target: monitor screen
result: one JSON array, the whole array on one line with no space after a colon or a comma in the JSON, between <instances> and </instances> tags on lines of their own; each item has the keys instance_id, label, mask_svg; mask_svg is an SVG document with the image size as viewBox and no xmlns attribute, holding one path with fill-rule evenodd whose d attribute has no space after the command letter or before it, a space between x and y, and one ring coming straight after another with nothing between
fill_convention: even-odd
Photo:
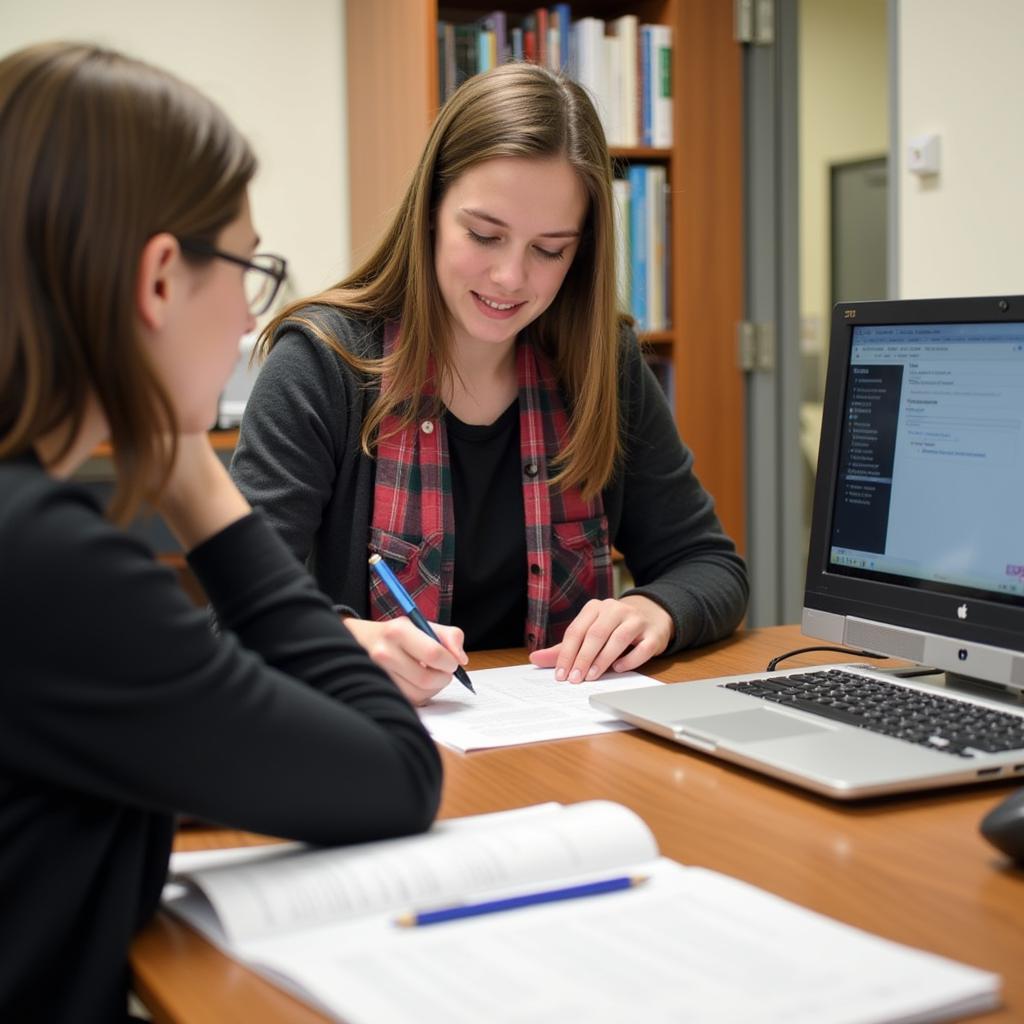
<instances>
[{"instance_id":1,"label":"monitor screen","mask_svg":"<svg viewBox=\"0 0 1024 1024\"><path fill-rule=\"evenodd\" d=\"M1024 403L1024 298L996 298L843 303L834 312L805 599L804 632L833 639L881 653L894 654L991 682L1024 687Z\"/></svg>"}]
</instances>

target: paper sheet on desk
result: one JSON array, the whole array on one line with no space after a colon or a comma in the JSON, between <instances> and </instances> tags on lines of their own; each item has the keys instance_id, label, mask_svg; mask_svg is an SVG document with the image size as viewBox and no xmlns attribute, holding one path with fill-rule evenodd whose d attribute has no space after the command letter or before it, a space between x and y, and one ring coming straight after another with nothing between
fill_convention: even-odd
<instances>
[{"instance_id":1,"label":"paper sheet on desk","mask_svg":"<svg viewBox=\"0 0 1024 1024\"><path fill-rule=\"evenodd\" d=\"M464 752L475 750L602 733L633 727L589 706L589 697L595 693L659 685L657 680L635 673L606 674L596 681L577 684L555 681L553 669L542 669L526 664L473 672L471 677L477 692L473 696L455 679L419 712L423 723L436 741Z\"/></svg>"}]
</instances>

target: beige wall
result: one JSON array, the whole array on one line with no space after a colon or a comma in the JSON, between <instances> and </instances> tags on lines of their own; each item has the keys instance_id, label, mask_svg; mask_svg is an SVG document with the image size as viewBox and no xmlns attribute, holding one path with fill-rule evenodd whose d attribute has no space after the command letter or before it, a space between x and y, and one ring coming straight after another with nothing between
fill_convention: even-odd
<instances>
[{"instance_id":1,"label":"beige wall","mask_svg":"<svg viewBox=\"0 0 1024 1024\"><path fill-rule=\"evenodd\" d=\"M344 101L344 0L176 0L172 3L149 0L1 0L0 55L33 42L54 39L80 39L108 45L167 68L203 90L221 104L254 145L261 166L251 192L255 222L263 240L261 247L287 257L294 289L303 294L339 278L348 268L348 196L346 111Z\"/></svg>"},{"instance_id":2,"label":"beige wall","mask_svg":"<svg viewBox=\"0 0 1024 1024\"><path fill-rule=\"evenodd\" d=\"M870 158L885 154L889 147L889 98L886 0L799 0L799 43L800 284L803 349L808 354L822 351L827 340L831 304L830 287L829 167L832 162Z\"/></svg>"},{"instance_id":3,"label":"beige wall","mask_svg":"<svg viewBox=\"0 0 1024 1024\"><path fill-rule=\"evenodd\" d=\"M901 297L1022 292L1024 288L1024 213L1024 132L1021 127L1024 104L1024 4L1019 0L898 0L898 36L900 79L899 112L899 291ZM922 181L905 169L908 141L929 132L941 136L941 172L935 179Z\"/></svg>"}]
</instances>

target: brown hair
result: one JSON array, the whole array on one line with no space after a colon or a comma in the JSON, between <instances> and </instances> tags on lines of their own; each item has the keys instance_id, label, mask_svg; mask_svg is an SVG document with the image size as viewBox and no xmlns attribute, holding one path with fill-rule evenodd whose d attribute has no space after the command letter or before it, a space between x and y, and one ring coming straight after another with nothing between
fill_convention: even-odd
<instances>
[{"instance_id":1,"label":"brown hair","mask_svg":"<svg viewBox=\"0 0 1024 1024\"><path fill-rule=\"evenodd\" d=\"M157 68L89 45L54 43L26 48L0 61L0 459L22 454L65 422L69 427L58 459L68 452L80 428L90 391L98 400L108 421L118 478L110 515L122 523L159 489L174 459L160 435L177 430L173 407L137 338L135 292L138 262L146 242L158 232L212 241L238 214L256 163L249 146L216 105L192 88Z\"/></svg>"},{"instance_id":2,"label":"brown hair","mask_svg":"<svg viewBox=\"0 0 1024 1024\"><path fill-rule=\"evenodd\" d=\"M376 400L362 427L362 447L368 454L384 416L403 405L407 423L417 414L408 399L422 392L431 356L442 377L453 374L449 346L449 316L436 280L432 228L434 214L446 191L457 178L475 165L499 157L538 158L565 157L576 171L588 197L588 210L578 251L555 300L525 331L551 359L569 400L572 438L561 455L557 483L581 487L588 497L605 486L613 474L621 445L618 402L619 328L615 282L611 161L599 119L585 91L571 80L534 64L509 63L467 80L441 109L402 204L375 252L355 272L325 292L287 307L261 333L259 352L265 356L286 324L302 325L359 370L372 375L386 373L393 384ZM402 321L402 343L390 360L359 360L319 326L305 307L311 302L378 319Z\"/></svg>"}]
</instances>

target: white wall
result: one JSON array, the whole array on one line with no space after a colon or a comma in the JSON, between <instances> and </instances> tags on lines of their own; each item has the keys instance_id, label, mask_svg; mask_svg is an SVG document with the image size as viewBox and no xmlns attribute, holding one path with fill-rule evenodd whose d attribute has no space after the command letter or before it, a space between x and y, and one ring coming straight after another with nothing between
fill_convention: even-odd
<instances>
[{"instance_id":1,"label":"white wall","mask_svg":"<svg viewBox=\"0 0 1024 1024\"><path fill-rule=\"evenodd\" d=\"M799 22L800 304L802 323L802 348L805 353L823 352L827 342L831 312L830 233L830 164L885 155L890 146L888 108L889 98L886 0L799 0Z\"/></svg>"},{"instance_id":2,"label":"white wall","mask_svg":"<svg viewBox=\"0 0 1024 1024\"><path fill-rule=\"evenodd\" d=\"M254 147L261 166L251 190L254 219L264 249L287 257L294 291L303 295L334 281L348 271L348 175L344 49L345 0L161 0L0 0L0 56L30 43L53 39L82 40L106 45L164 67L206 92L225 109Z\"/></svg>"},{"instance_id":3,"label":"white wall","mask_svg":"<svg viewBox=\"0 0 1024 1024\"><path fill-rule=\"evenodd\" d=\"M901 297L1024 292L1024 135L1021 112L1024 107L1024 4L1019 0L898 0L899 122L899 292ZM920 180L906 169L908 141L931 132L941 136L941 173L932 180Z\"/></svg>"}]
</instances>

